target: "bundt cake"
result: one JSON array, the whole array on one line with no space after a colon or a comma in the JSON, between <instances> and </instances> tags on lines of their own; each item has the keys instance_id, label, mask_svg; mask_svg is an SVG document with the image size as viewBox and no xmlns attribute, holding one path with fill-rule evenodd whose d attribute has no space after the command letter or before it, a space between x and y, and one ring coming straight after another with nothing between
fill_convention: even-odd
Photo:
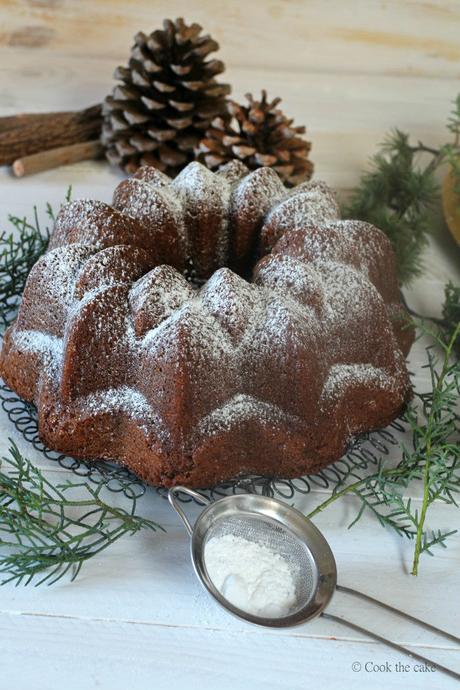
<instances>
[{"instance_id":1,"label":"bundt cake","mask_svg":"<svg viewBox=\"0 0 460 690\"><path fill-rule=\"evenodd\" d=\"M153 168L145 167L117 186L111 206L98 201L78 200L64 206L57 217L49 248L30 273L16 323L5 334L0 360L0 375L21 397L37 405L40 434L49 447L79 457L116 459L153 485L209 486L244 473L289 477L315 472L342 455L352 436L387 424L400 412L411 392L404 360L413 339L399 295L392 249L384 234L366 222L340 220L337 202L331 190L322 182L309 182L287 191L274 171L266 167L249 173L242 164L233 163L215 174L193 162L173 181Z\"/></svg>"}]
</instances>

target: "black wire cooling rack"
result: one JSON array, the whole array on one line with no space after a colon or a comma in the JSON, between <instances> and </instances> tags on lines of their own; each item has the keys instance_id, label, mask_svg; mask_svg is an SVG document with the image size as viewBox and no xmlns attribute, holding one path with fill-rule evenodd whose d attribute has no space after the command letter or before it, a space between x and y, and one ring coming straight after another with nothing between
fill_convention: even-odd
<instances>
[{"instance_id":1,"label":"black wire cooling rack","mask_svg":"<svg viewBox=\"0 0 460 690\"><path fill-rule=\"evenodd\" d=\"M238 493L253 493L290 500L299 494L306 495L314 488L331 489L351 478L360 479L377 466L380 459L390 454L392 448L399 446L398 436L407 432L407 427L401 418L395 420L386 428L365 434L352 441L347 452L341 459L314 475L309 475L294 479L273 478L260 476L245 476L199 491L211 499ZM24 439L51 461L93 483L104 486L110 491L123 494L129 499L139 498L145 493L146 485L128 470L113 462L105 461L91 461L73 458L47 448L39 438L37 412L34 406L20 398L4 384L0 383L0 395L1 405L10 420ZM159 494L165 497L167 489L157 488ZM184 496L180 496L184 502L192 500Z\"/></svg>"}]
</instances>

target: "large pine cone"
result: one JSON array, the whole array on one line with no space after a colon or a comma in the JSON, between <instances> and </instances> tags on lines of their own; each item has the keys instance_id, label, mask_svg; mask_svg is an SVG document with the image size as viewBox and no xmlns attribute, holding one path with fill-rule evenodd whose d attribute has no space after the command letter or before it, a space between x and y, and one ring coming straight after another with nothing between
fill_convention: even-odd
<instances>
[{"instance_id":1,"label":"large pine cone","mask_svg":"<svg viewBox=\"0 0 460 690\"><path fill-rule=\"evenodd\" d=\"M181 17L174 22L166 18L163 23L164 29L155 31L148 36L140 31L135 37L128 67L118 67L114 76L121 82L105 100L103 106L104 121L101 138L109 161L123 168L126 172L131 173L142 165L152 165L169 174L174 175L194 158L194 150L213 118L225 111L226 96L231 90L229 85L217 83L215 77L225 70L224 62L217 60L206 60L209 54L219 48L218 43L208 35L201 35L202 26L195 23L187 26Z\"/></svg>"},{"instance_id":2,"label":"large pine cone","mask_svg":"<svg viewBox=\"0 0 460 690\"><path fill-rule=\"evenodd\" d=\"M277 106L282 99L276 98L271 102L267 102L267 93L263 89L261 101L255 100L251 94L246 94L249 106L241 105L231 100L227 100L227 113L214 119L204 137L196 148L196 157L210 169L217 170L232 159L240 159L250 170L265 166L273 167L288 186L293 186L311 178L313 171L313 163L307 158L312 144L300 136L306 131L304 126L293 126L293 119L288 119Z\"/></svg>"}]
</instances>

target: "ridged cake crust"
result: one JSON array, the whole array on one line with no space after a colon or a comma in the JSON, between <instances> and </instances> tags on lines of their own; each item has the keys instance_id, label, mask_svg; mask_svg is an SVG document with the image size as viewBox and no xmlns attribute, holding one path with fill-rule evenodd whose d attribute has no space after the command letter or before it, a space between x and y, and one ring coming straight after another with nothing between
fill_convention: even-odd
<instances>
[{"instance_id":1,"label":"ridged cake crust","mask_svg":"<svg viewBox=\"0 0 460 690\"><path fill-rule=\"evenodd\" d=\"M153 484L208 486L245 472L288 477L314 472L340 457L352 436L388 424L400 411L411 392L404 360L413 339L399 296L392 249L385 235L365 222L340 220L336 198L323 182L306 183L288 192L271 168L250 172L237 163L216 174L193 162L173 181L152 168L144 168L116 188L112 205L82 199L69 204L59 213L48 252L36 263L28 279L17 321L6 333L0 359L0 372L7 383L22 397L38 405L40 435L50 447L75 456L116 459Z\"/></svg>"}]
</instances>

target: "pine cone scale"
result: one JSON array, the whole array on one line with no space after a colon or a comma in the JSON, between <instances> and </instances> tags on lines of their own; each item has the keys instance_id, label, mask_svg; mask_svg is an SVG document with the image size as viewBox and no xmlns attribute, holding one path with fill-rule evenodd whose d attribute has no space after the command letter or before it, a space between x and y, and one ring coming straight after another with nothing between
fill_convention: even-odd
<instances>
[{"instance_id":1,"label":"pine cone scale","mask_svg":"<svg viewBox=\"0 0 460 690\"><path fill-rule=\"evenodd\" d=\"M154 100L151 98L145 96L141 96L141 101L145 106L148 110L162 110L164 109L166 104L163 102L158 100Z\"/></svg>"},{"instance_id":2,"label":"pine cone scale","mask_svg":"<svg viewBox=\"0 0 460 690\"><path fill-rule=\"evenodd\" d=\"M184 76L190 73L190 72L193 68L193 65L179 65L171 64L170 67L175 74L179 76Z\"/></svg>"},{"instance_id":3,"label":"pine cone scale","mask_svg":"<svg viewBox=\"0 0 460 690\"><path fill-rule=\"evenodd\" d=\"M157 81L153 81L153 86L161 93L173 93L176 91L176 87L173 85L166 83L168 82L163 82L159 81L155 80Z\"/></svg>"},{"instance_id":4,"label":"pine cone scale","mask_svg":"<svg viewBox=\"0 0 460 690\"><path fill-rule=\"evenodd\" d=\"M176 131L173 129L158 129L149 128L148 133L152 139L153 143L163 142L173 140L176 136Z\"/></svg>"},{"instance_id":5,"label":"pine cone scale","mask_svg":"<svg viewBox=\"0 0 460 690\"><path fill-rule=\"evenodd\" d=\"M189 102L178 101L169 99L169 105L170 105L178 111L181 112L187 112L194 109L194 104Z\"/></svg>"}]
</instances>

